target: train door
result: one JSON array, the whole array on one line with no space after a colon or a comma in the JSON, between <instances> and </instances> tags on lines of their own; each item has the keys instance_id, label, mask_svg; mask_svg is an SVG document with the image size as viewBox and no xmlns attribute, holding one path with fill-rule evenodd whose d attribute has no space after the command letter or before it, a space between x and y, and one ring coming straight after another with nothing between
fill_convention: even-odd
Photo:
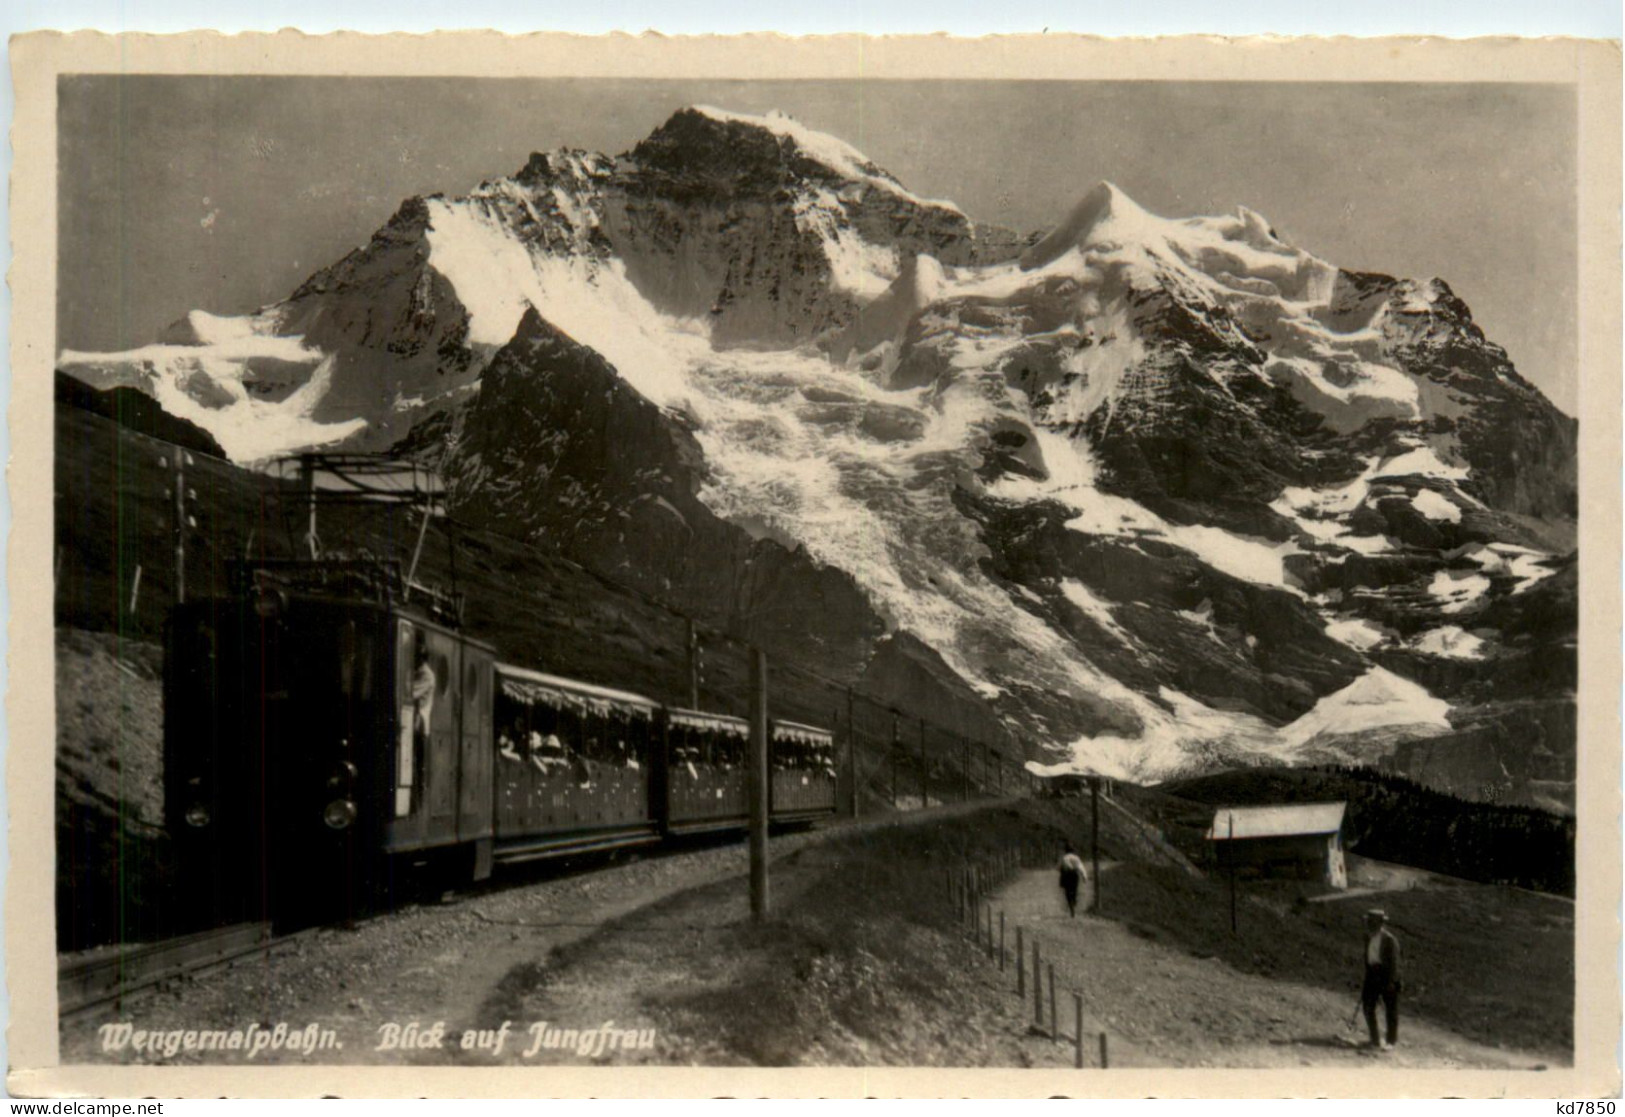
<instances>
[{"instance_id":1,"label":"train door","mask_svg":"<svg viewBox=\"0 0 1625 1117\"><path fill-rule=\"evenodd\" d=\"M433 846L457 841L462 724L462 648L455 636L431 628L427 632L429 657L435 677L435 695L430 720L430 746L427 765L425 794L428 810L426 840Z\"/></svg>"},{"instance_id":2,"label":"train door","mask_svg":"<svg viewBox=\"0 0 1625 1117\"><path fill-rule=\"evenodd\" d=\"M453 636L401 617L397 621L395 755L392 776L392 817L390 847L400 851L456 841L460 736L460 648Z\"/></svg>"},{"instance_id":3,"label":"train door","mask_svg":"<svg viewBox=\"0 0 1625 1117\"><path fill-rule=\"evenodd\" d=\"M478 646L465 644L463 648L463 670L460 778L457 827L457 839L462 842L489 840L493 833L493 768L495 759L492 734L493 686L493 662L490 653Z\"/></svg>"}]
</instances>

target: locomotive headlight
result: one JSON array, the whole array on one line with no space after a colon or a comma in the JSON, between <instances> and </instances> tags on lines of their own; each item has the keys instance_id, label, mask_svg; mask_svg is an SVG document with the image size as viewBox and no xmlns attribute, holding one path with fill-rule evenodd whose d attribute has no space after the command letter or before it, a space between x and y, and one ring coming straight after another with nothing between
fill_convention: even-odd
<instances>
[{"instance_id":1,"label":"locomotive headlight","mask_svg":"<svg viewBox=\"0 0 1625 1117\"><path fill-rule=\"evenodd\" d=\"M330 792L342 794L352 786L359 772L354 764L346 760L339 762L332 775L328 778L326 786Z\"/></svg>"},{"instance_id":2,"label":"locomotive headlight","mask_svg":"<svg viewBox=\"0 0 1625 1117\"><path fill-rule=\"evenodd\" d=\"M203 804L199 803L193 805L187 809L184 815L185 822L191 827L200 829L209 825L211 821L211 814Z\"/></svg>"},{"instance_id":3,"label":"locomotive headlight","mask_svg":"<svg viewBox=\"0 0 1625 1117\"><path fill-rule=\"evenodd\" d=\"M357 809L355 803L347 799L335 799L327 804L323 812L323 820L328 827L336 831L346 829L355 822L357 815Z\"/></svg>"}]
</instances>

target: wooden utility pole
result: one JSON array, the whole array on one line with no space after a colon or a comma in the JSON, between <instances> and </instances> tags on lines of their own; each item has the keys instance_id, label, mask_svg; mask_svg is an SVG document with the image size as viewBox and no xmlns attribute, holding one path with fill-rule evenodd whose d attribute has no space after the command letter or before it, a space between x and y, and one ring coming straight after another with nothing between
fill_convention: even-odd
<instances>
[{"instance_id":1,"label":"wooden utility pole","mask_svg":"<svg viewBox=\"0 0 1625 1117\"><path fill-rule=\"evenodd\" d=\"M856 736L854 713L854 701L851 687L846 687L846 697L848 740L848 764L850 775L851 817L855 819L859 817L860 810L859 801L858 776L856 753Z\"/></svg>"},{"instance_id":2,"label":"wooden utility pole","mask_svg":"<svg viewBox=\"0 0 1625 1117\"><path fill-rule=\"evenodd\" d=\"M301 482L308 504L306 541L310 556L313 560L320 557L320 547L318 534L315 465L313 454L300 454L300 466Z\"/></svg>"},{"instance_id":3,"label":"wooden utility pole","mask_svg":"<svg viewBox=\"0 0 1625 1117\"><path fill-rule=\"evenodd\" d=\"M700 677L699 646L697 629L693 618L686 618L686 641L689 688L688 689L688 707L696 710L700 709L699 687Z\"/></svg>"},{"instance_id":4,"label":"wooden utility pole","mask_svg":"<svg viewBox=\"0 0 1625 1117\"><path fill-rule=\"evenodd\" d=\"M1094 886L1094 899L1093 910L1097 912L1102 910L1102 887L1099 857L1099 845L1100 777L1091 775L1089 782L1091 801L1091 855Z\"/></svg>"},{"instance_id":5,"label":"wooden utility pole","mask_svg":"<svg viewBox=\"0 0 1625 1117\"><path fill-rule=\"evenodd\" d=\"M764 921L769 909L768 874L767 870L769 798L767 657L759 648L751 647L749 679L750 691L750 761L748 770L750 890L751 915L754 921Z\"/></svg>"},{"instance_id":6,"label":"wooden utility pole","mask_svg":"<svg viewBox=\"0 0 1625 1117\"><path fill-rule=\"evenodd\" d=\"M890 753L891 761L891 797L894 810L898 809L898 757L900 749L899 727L897 714L894 710L892 717L892 732Z\"/></svg>"},{"instance_id":7,"label":"wooden utility pole","mask_svg":"<svg viewBox=\"0 0 1625 1117\"><path fill-rule=\"evenodd\" d=\"M171 449L171 459L173 470L174 564L175 603L180 604L185 602L185 542L187 526L186 497L185 454L181 447L174 445Z\"/></svg>"},{"instance_id":8,"label":"wooden utility pole","mask_svg":"<svg viewBox=\"0 0 1625 1117\"><path fill-rule=\"evenodd\" d=\"M919 753L921 796L921 810L926 809L929 805L929 770L926 755L926 729L925 720L922 716L918 719L919 735Z\"/></svg>"},{"instance_id":9,"label":"wooden utility pole","mask_svg":"<svg viewBox=\"0 0 1625 1117\"><path fill-rule=\"evenodd\" d=\"M1230 925L1233 936L1238 930L1236 884L1236 875L1234 847L1230 846L1226 851L1230 861L1229 881L1230 887ZM1232 809L1228 816L1228 840L1234 842L1234 817Z\"/></svg>"}]
</instances>

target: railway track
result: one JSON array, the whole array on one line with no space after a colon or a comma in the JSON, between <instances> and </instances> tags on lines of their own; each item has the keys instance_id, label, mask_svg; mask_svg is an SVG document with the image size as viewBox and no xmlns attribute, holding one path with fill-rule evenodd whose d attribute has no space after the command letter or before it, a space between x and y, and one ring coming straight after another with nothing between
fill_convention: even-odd
<instances>
[{"instance_id":1,"label":"railway track","mask_svg":"<svg viewBox=\"0 0 1625 1117\"><path fill-rule=\"evenodd\" d=\"M94 953L60 960L58 977L59 1013L63 1016L86 1013L99 1008L117 1008L126 996L149 989L167 980L202 972L252 955L264 953L289 940L287 936L274 936L270 923L247 923L178 937L154 943L124 944Z\"/></svg>"},{"instance_id":2,"label":"railway track","mask_svg":"<svg viewBox=\"0 0 1625 1117\"><path fill-rule=\"evenodd\" d=\"M310 926L287 933L276 934L270 922L256 922L199 932L157 942L116 945L59 960L58 977L59 1016L64 1017L87 1016L98 1010L119 1011L125 998L147 992L169 980L196 975L238 961L277 950L323 929L324 925ZM888 828L931 817L944 817L985 807L999 800L982 799L936 806L922 812L889 813L857 819L828 819L816 831L826 837L846 832ZM456 902L536 884L542 877L524 872L501 875L445 896ZM638 852L639 857L655 859L680 856L716 845L735 845L743 839L737 834L714 836L676 846L655 846ZM606 863L598 858L570 858L554 864L547 880L601 871Z\"/></svg>"}]
</instances>

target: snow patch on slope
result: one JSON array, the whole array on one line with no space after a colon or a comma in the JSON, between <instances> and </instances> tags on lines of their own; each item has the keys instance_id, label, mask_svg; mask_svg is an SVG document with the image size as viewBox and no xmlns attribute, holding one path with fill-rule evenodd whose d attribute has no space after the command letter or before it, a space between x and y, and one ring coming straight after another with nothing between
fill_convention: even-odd
<instances>
[{"instance_id":1,"label":"snow patch on slope","mask_svg":"<svg viewBox=\"0 0 1625 1117\"><path fill-rule=\"evenodd\" d=\"M1491 543L1466 552L1464 556L1477 563L1486 575L1505 575L1517 579L1512 591L1514 595L1523 593L1535 584L1557 572L1553 567L1546 565L1553 558L1549 554L1513 544Z\"/></svg>"},{"instance_id":2,"label":"snow patch on slope","mask_svg":"<svg viewBox=\"0 0 1625 1117\"><path fill-rule=\"evenodd\" d=\"M1410 503L1417 512L1429 519L1442 522L1459 523L1462 518L1461 508L1432 489L1421 489L1412 497Z\"/></svg>"},{"instance_id":3,"label":"snow patch on slope","mask_svg":"<svg viewBox=\"0 0 1625 1117\"><path fill-rule=\"evenodd\" d=\"M535 256L483 207L430 198L429 263L451 284L470 317L469 336L472 343L501 347L511 339L526 309L533 306L542 317L577 341L599 352L638 392L659 405L675 405L685 400L688 384L687 369L710 351L706 323L660 314L628 279L621 261L581 255Z\"/></svg>"},{"instance_id":4,"label":"snow patch on slope","mask_svg":"<svg viewBox=\"0 0 1625 1117\"><path fill-rule=\"evenodd\" d=\"M1481 660L1485 657L1483 640L1457 626L1447 625L1423 633L1413 639L1410 646L1416 651L1439 657L1462 660Z\"/></svg>"},{"instance_id":5,"label":"snow patch on slope","mask_svg":"<svg viewBox=\"0 0 1625 1117\"><path fill-rule=\"evenodd\" d=\"M1301 590L1288 580L1282 561L1298 550L1294 543L1272 543L1238 535L1210 525L1175 525L1132 499L1101 492L1095 485L1096 469L1087 441L1070 438L1043 427L1034 427L1031 432L1039 447L1048 477L1040 479L1008 475L987 486L991 494L1009 500L1055 499L1078 513L1065 526L1083 534L1136 538L1159 538L1191 551L1206 564L1239 579L1276 588L1301 596Z\"/></svg>"},{"instance_id":6,"label":"snow patch on slope","mask_svg":"<svg viewBox=\"0 0 1625 1117\"><path fill-rule=\"evenodd\" d=\"M166 412L206 430L234 463L251 464L306 448L334 443L353 435L367 425L363 418L327 424L311 418L330 388L334 358L304 347L300 338L267 337L249 332L222 331L220 344L149 346L121 353L91 354L63 351L57 365L63 371L101 390L131 386L152 397ZM252 362L258 358L311 367L306 381L280 400L261 398L251 393Z\"/></svg>"},{"instance_id":7,"label":"snow patch on slope","mask_svg":"<svg viewBox=\"0 0 1625 1117\"><path fill-rule=\"evenodd\" d=\"M1470 608L1487 593L1491 586L1490 578L1476 573L1442 570L1435 574L1428 587L1429 593L1440 602L1440 611L1447 614L1460 613Z\"/></svg>"},{"instance_id":8,"label":"snow patch on slope","mask_svg":"<svg viewBox=\"0 0 1625 1117\"><path fill-rule=\"evenodd\" d=\"M1346 687L1322 698L1311 710L1280 730L1280 739L1288 746L1302 747L1317 738L1351 735L1379 729L1402 727L1423 731L1448 732L1451 727L1447 717L1450 704L1432 696L1425 688L1379 667L1374 667Z\"/></svg>"},{"instance_id":9,"label":"snow patch on slope","mask_svg":"<svg viewBox=\"0 0 1625 1117\"><path fill-rule=\"evenodd\" d=\"M1327 621L1325 631L1328 636L1362 652L1370 650L1386 640L1389 636L1380 626L1367 619L1355 617L1346 617Z\"/></svg>"},{"instance_id":10,"label":"snow patch on slope","mask_svg":"<svg viewBox=\"0 0 1625 1117\"><path fill-rule=\"evenodd\" d=\"M1060 583L1064 596L1090 619L1117 638L1122 643L1132 647L1135 643L1132 636L1116 621L1111 603L1101 598L1077 579L1065 578Z\"/></svg>"},{"instance_id":11,"label":"snow patch on slope","mask_svg":"<svg viewBox=\"0 0 1625 1117\"><path fill-rule=\"evenodd\" d=\"M1191 768L1193 756L1219 749L1230 755L1268 757L1274 731L1267 723L1253 715L1215 709L1172 688L1162 687L1159 691L1160 704L1144 700L1142 734L1133 737L1111 734L1080 738L1070 745L1068 759L1038 769L1047 773L1077 772L1152 783Z\"/></svg>"}]
</instances>

